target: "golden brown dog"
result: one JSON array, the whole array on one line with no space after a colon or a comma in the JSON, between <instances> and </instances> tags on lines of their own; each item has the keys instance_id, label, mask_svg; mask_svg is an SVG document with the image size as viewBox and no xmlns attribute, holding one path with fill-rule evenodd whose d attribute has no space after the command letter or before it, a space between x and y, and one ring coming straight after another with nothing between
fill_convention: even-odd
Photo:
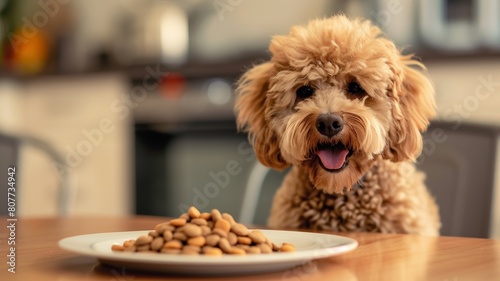
<instances>
[{"instance_id":1,"label":"golden brown dog","mask_svg":"<svg viewBox=\"0 0 500 281\"><path fill-rule=\"evenodd\" d=\"M422 133L435 113L434 91L430 80L411 66L423 68L421 63L412 59L412 55L402 55L391 41L381 36L381 30L368 21L354 20L340 15L331 18L312 21L306 26L293 27L289 35L273 37L269 47L272 57L270 61L255 66L245 73L238 83L236 104L237 122L240 129L248 131L250 139L260 163L278 170L293 166L275 196L269 220L270 227L281 227L327 229L342 231L373 231L437 235L440 225L437 206L424 185L424 175L416 170L413 163L422 151Z\"/></svg>"}]
</instances>

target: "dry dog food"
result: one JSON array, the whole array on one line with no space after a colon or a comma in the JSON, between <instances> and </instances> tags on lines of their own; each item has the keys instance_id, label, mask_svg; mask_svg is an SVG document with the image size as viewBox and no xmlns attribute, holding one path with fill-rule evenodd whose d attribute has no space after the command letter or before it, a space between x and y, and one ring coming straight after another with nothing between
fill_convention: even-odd
<instances>
[{"instance_id":1,"label":"dry dog food","mask_svg":"<svg viewBox=\"0 0 500 281\"><path fill-rule=\"evenodd\" d=\"M294 244L284 243L280 246L273 243L261 232L257 230L250 230L244 225L236 222L231 215L224 213L221 214L219 210L213 209L210 214L206 212L202 213L194 207L191 207L187 213L183 214L178 218L156 225L155 230L151 231L146 235L141 236L134 240L127 240L121 245L114 244L111 248L114 251L137 252L147 252L173 254L198 255L201 254L215 256L220 256L224 254L240 255L279 252L292 252L296 250Z\"/></svg>"}]
</instances>

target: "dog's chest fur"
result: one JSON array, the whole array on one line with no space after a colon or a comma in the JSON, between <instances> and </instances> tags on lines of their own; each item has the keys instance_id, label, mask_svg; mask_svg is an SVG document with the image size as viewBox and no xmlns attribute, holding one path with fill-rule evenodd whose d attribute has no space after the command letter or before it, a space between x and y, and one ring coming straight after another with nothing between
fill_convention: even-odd
<instances>
[{"instance_id":1,"label":"dog's chest fur","mask_svg":"<svg viewBox=\"0 0 500 281\"><path fill-rule=\"evenodd\" d=\"M293 227L341 231L388 232L430 234L436 235L440 224L427 215L431 213L437 213L437 208L429 195L423 183L424 177L422 173L418 172L411 163L394 163L383 160L377 160L371 168L364 176L358 185L343 194L326 194L312 185L305 174L295 166L285 179L275 198L269 224L274 227ZM280 221L274 220L279 217Z\"/></svg>"}]
</instances>

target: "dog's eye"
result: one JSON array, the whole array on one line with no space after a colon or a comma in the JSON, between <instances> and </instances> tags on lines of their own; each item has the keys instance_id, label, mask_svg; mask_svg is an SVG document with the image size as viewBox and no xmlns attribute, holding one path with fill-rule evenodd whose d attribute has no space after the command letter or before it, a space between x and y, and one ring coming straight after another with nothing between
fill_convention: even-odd
<instances>
[{"instance_id":1,"label":"dog's eye","mask_svg":"<svg viewBox=\"0 0 500 281\"><path fill-rule=\"evenodd\" d=\"M365 94L365 90L363 89L359 83L355 82L351 82L348 84L347 91L350 93L356 95L360 95Z\"/></svg>"},{"instance_id":2,"label":"dog's eye","mask_svg":"<svg viewBox=\"0 0 500 281\"><path fill-rule=\"evenodd\" d=\"M296 90L296 94L299 99L304 99L308 98L314 94L315 90L315 89L310 86L306 85L300 87Z\"/></svg>"}]
</instances>

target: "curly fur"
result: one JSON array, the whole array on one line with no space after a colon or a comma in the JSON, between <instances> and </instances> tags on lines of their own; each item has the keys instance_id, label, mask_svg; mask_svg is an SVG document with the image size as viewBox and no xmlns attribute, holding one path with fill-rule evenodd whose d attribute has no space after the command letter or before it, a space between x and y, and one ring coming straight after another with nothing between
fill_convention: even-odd
<instances>
[{"instance_id":1,"label":"curly fur","mask_svg":"<svg viewBox=\"0 0 500 281\"><path fill-rule=\"evenodd\" d=\"M274 36L270 44L271 60L253 67L244 74L238 83L236 105L238 127L248 132L258 159L266 166L279 170L294 165L275 196L268 225L275 227L301 227L347 231L368 231L410 233L437 235L440 226L437 207L425 188L423 175L415 170L413 163L421 152L422 146L421 132L425 130L435 113L434 90L428 78L411 66L424 67L410 56L402 55L391 41L381 36L381 30L369 22L340 15L327 19L311 21L307 26L295 26L287 36ZM322 168L314 154L319 145L333 145L342 143L351 152L343 169L333 172ZM333 137L326 137L318 132L315 125L318 115L335 112L344 122L344 128ZM298 99L295 91L304 84L315 88L314 94L306 99ZM357 96L347 91L348 84L354 81L364 89L364 95Z\"/></svg>"}]
</instances>

